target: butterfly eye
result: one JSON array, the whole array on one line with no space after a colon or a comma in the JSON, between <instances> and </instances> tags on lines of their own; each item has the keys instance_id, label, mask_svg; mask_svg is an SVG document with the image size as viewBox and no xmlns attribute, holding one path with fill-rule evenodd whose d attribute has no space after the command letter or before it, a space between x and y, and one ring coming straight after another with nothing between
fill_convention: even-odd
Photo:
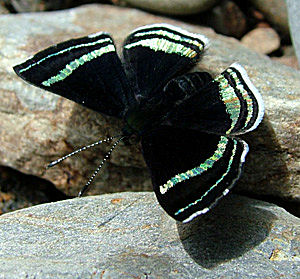
<instances>
[{"instance_id":1,"label":"butterfly eye","mask_svg":"<svg viewBox=\"0 0 300 279\"><path fill-rule=\"evenodd\" d=\"M140 138L139 136L134 134L134 136L133 134L130 138L129 136L129 142L131 145L135 145L136 144L139 142Z\"/></svg>"}]
</instances>

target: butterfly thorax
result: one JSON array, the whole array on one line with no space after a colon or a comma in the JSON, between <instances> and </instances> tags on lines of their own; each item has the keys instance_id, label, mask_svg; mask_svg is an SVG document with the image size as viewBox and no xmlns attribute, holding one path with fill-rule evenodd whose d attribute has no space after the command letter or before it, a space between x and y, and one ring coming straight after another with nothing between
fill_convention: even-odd
<instances>
[{"instance_id":1,"label":"butterfly thorax","mask_svg":"<svg viewBox=\"0 0 300 279\"><path fill-rule=\"evenodd\" d=\"M125 125L123 129L123 134L128 136L134 134L139 136L141 135L146 131L152 130L151 129L151 127L156 127L159 123L161 118L161 114L159 112L159 106L145 106L141 107L140 106L129 109L124 118L125 122Z\"/></svg>"}]
</instances>

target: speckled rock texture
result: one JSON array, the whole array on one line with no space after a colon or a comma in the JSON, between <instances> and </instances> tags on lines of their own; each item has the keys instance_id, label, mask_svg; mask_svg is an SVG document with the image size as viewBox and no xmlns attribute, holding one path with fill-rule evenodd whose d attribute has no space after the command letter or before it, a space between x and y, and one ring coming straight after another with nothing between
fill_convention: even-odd
<instances>
[{"instance_id":1,"label":"speckled rock texture","mask_svg":"<svg viewBox=\"0 0 300 279\"><path fill-rule=\"evenodd\" d=\"M111 0L112 3L139 8L147 10L164 14L175 15L183 15L194 14L205 11L211 8L221 0L188 0L190 1L182 0Z\"/></svg>"},{"instance_id":2,"label":"speckled rock texture","mask_svg":"<svg viewBox=\"0 0 300 279\"><path fill-rule=\"evenodd\" d=\"M94 142L101 138L119 133L121 125L119 121L99 114L67 100L28 85L13 72L12 67L38 51L55 43L74 37L78 37L102 30L110 32L119 47L128 33L136 27L147 24L165 22L182 27L190 31L205 34L211 41L211 46L195 69L210 72L214 75L221 72L232 63L237 61L245 67L250 77L261 93L265 102L266 112L264 120L257 130L243 137L250 144L250 151L246 161L244 175L235 188L238 191L250 193L255 195L273 197L296 202L300 200L299 161L299 106L298 106L300 86L299 72L248 49L234 39L215 34L211 29L205 28L150 14L138 10L105 5L90 5L79 8L55 12L13 15L4 15L0 17L0 57L0 92L1 96L0 109L1 128L0 133L0 164L14 168L26 173L42 177L52 182L65 193L75 195L101 161L108 147L104 145L65 161L59 165L45 171L47 163L83 145ZM114 191L152 189L149 176L138 146L125 146L120 145L96 179L96 185L90 193Z\"/></svg>"},{"instance_id":3,"label":"speckled rock texture","mask_svg":"<svg viewBox=\"0 0 300 279\"><path fill-rule=\"evenodd\" d=\"M94 196L41 205L5 214L0 217L0 278L11 279L16 278L20 279L31 278L39 279L54 278L105 278L118 279L141 278L145 279L170 278L186 279L227 278L299 278L300 267L299 246L300 220L282 209L271 204L234 195L228 196L210 212L187 224L177 223L163 212L152 193L122 193L108 195Z\"/></svg>"}]
</instances>

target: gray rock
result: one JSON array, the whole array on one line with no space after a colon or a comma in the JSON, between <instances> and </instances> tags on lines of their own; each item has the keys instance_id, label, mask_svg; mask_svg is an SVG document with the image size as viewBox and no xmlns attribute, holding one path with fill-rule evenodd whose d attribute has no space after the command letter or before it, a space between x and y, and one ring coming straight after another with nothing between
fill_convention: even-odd
<instances>
[{"instance_id":1,"label":"gray rock","mask_svg":"<svg viewBox=\"0 0 300 279\"><path fill-rule=\"evenodd\" d=\"M0 219L0 278L10 279L41 278L114 278L118 279L127 278L192 278L274 278L278 276L285 278L297 278L300 271L299 243L300 221L280 208L268 203L233 195L224 200L210 212L185 225L174 221L158 205L153 193L123 193L107 195L94 196L41 205L2 215Z\"/></svg>"},{"instance_id":2,"label":"gray rock","mask_svg":"<svg viewBox=\"0 0 300 279\"><path fill-rule=\"evenodd\" d=\"M260 53L264 54L268 54L280 48L280 38L276 31L272 28L268 27L263 27L265 28L256 28L252 30L242 37L244 38L241 39L241 43L246 46Z\"/></svg>"},{"instance_id":3,"label":"gray rock","mask_svg":"<svg viewBox=\"0 0 300 279\"><path fill-rule=\"evenodd\" d=\"M300 14L300 2L296 0L287 0L287 4L289 19L289 23L291 32L291 36L293 41L293 43L298 59L298 63L300 67L300 36L299 32L300 28L300 20L299 22Z\"/></svg>"},{"instance_id":4,"label":"gray rock","mask_svg":"<svg viewBox=\"0 0 300 279\"><path fill-rule=\"evenodd\" d=\"M75 195L105 155L105 145L91 151L87 151L75 158L68 159L61 164L45 172L44 168L46 164L80 146L94 142L101 138L118 133L121 123L114 119L106 117L66 100L28 85L15 75L12 66L23 61L32 54L54 43L102 30L110 31L119 47L129 31L139 26L152 23L167 22L195 32L205 34L211 41L211 45L196 70L205 70L215 74L220 73L233 62L237 61L245 67L250 77L261 92L266 105L266 117L257 130L243 137L250 143L250 151L247 157L244 174L235 189L243 192L293 201L300 201L299 160L299 128L297 120L299 113L298 101L300 88L299 72L289 67L284 66L243 46L237 40L216 34L210 29L186 24L137 10L103 5L90 5L84 7L58 12L15 15L5 15L0 17L0 51L0 70L1 74L0 85L1 100L0 105L0 119L1 123L0 136L0 164L12 167L26 173L37 175L49 180L67 193ZM151 189L150 179L138 146L121 146L112 154L112 159L98 176L92 193L109 191L138 190Z\"/></svg>"},{"instance_id":5,"label":"gray rock","mask_svg":"<svg viewBox=\"0 0 300 279\"><path fill-rule=\"evenodd\" d=\"M194 14L205 11L209 9L215 5L215 4L221 0L191 0L187 1L183 0L111 0L113 3L121 5L126 5L139 8L170 15L183 15Z\"/></svg>"},{"instance_id":6,"label":"gray rock","mask_svg":"<svg viewBox=\"0 0 300 279\"><path fill-rule=\"evenodd\" d=\"M279 28L281 32L285 34L289 34L289 28L287 10L286 0L250 0L254 6L264 14L267 20L275 26Z\"/></svg>"}]
</instances>

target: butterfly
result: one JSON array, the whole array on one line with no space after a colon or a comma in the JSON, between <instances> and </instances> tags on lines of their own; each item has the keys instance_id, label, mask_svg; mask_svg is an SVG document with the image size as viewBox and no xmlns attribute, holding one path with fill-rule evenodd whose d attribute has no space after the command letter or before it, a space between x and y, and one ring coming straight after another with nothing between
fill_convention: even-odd
<instances>
[{"instance_id":1,"label":"butterfly","mask_svg":"<svg viewBox=\"0 0 300 279\"><path fill-rule=\"evenodd\" d=\"M193 33L168 24L153 24L138 28L131 32L124 42L122 61L118 56L113 40L108 33L100 32L84 37L63 42L48 48L36 54L25 62L14 67L16 74L29 83L64 97L102 114L123 119L124 127L106 158L118 143L134 137L141 141L142 151L146 163L150 171L154 191L160 204L167 213L178 221L188 222L197 216L205 213L215 205L219 199L226 195L240 176L248 149L247 143L235 136L254 130L262 120L264 112L264 105L261 95L250 80L245 70L241 65L234 63L223 72L214 78L208 72L188 72L199 61L209 42L205 36Z\"/></svg>"}]
</instances>

